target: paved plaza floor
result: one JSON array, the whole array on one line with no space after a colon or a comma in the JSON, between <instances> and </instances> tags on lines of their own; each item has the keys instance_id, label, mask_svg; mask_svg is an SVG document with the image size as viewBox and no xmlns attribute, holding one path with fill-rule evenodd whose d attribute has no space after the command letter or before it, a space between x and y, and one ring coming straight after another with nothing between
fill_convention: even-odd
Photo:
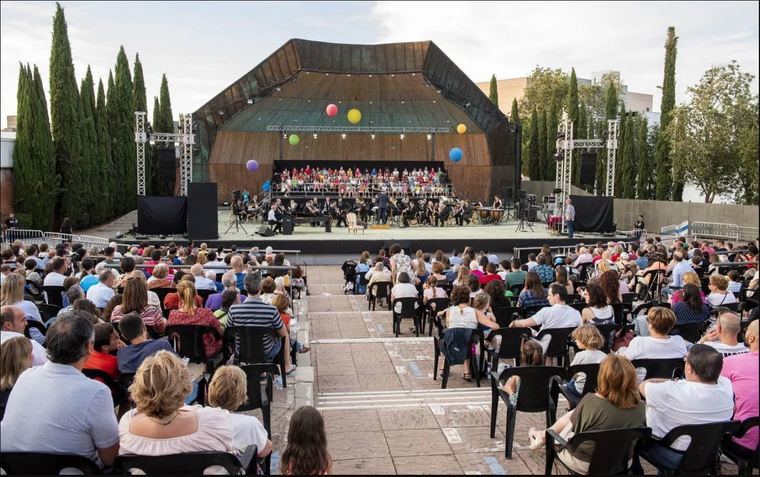
<instances>
[{"instance_id":1,"label":"paved plaza floor","mask_svg":"<svg viewBox=\"0 0 760 477\"><path fill-rule=\"evenodd\" d=\"M276 390L273 404L272 425L275 466L285 445L290 416L296 407L307 404L317 407L325 418L329 451L334 461L334 474L544 474L544 452L528 450L527 432L531 426L544 427L544 414L517 413L513 459L504 459L505 407L500 404L495 438L489 438L490 384L484 379L480 388L462 378L462 366L453 366L447 390L440 390L440 381L433 381L433 338L424 337L416 338L410 330L411 320L402 322L402 337L397 338L392 335L391 313L383 309L368 311L365 297L342 294L343 277L338 267L309 267L310 296L296 302L296 312L301 314L297 324L299 341L308 341L312 352L300 355L294 383L289 379L287 389ZM724 465L724 473L736 473L736 467ZM566 412L566 402L560 402L558 414ZM646 466L647 474L655 474L654 469Z\"/></svg>"}]
</instances>

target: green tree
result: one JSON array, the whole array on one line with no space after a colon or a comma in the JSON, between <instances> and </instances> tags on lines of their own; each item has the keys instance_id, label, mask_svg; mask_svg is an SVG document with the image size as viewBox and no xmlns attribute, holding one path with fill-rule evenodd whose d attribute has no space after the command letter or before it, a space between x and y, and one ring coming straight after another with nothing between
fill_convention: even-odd
<instances>
[{"instance_id":1,"label":"green tree","mask_svg":"<svg viewBox=\"0 0 760 477\"><path fill-rule=\"evenodd\" d=\"M758 117L760 117L757 98L755 98L754 105L750 105L748 109L752 113L742 122L742 126L737 134L739 161L739 172L737 180L741 187L737 188L735 195L735 200L741 204L758 204L758 178L760 174L758 166Z\"/></svg>"},{"instance_id":2,"label":"green tree","mask_svg":"<svg viewBox=\"0 0 760 477\"><path fill-rule=\"evenodd\" d=\"M619 140L615 163L615 177L614 181L615 185L615 197L622 198L622 177L624 158L624 149L628 140L626 127L630 120L625 110L625 106L621 102L620 110Z\"/></svg>"},{"instance_id":3,"label":"green tree","mask_svg":"<svg viewBox=\"0 0 760 477\"><path fill-rule=\"evenodd\" d=\"M106 122L108 134L108 138L109 160L112 172L113 179L111 189L111 193L112 211L114 215L120 214L122 210L120 203L125 191L123 177L124 172L121 168L121 164L117 163L115 153L116 146L115 143L119 121L118 117L117 98L117 92L112 72L110 69L107 82L106 99Z\"/></svg>"},{"instance_id":4,"label":"green tree","mask_svg":"<svg viewBox=\"0 0 760 477\"><path fill-rule=\"evenodd\" d=\"M39 189L37 195L38 203L49 204L55 204L59 193L60 180L55 171L55 153L48 112L48 106L43 85L38 67L34 64L33 75L35 88L34 133L33 154L35 158L34 163L39 172ZM41 217L40 226L42 230L51 230L54 219L54 210L50 207L35 207L35 211Z\"/></svg>"},{"instance_id":5,"label":"green tree","mask_svg":"<svg viewBox=\"0 0 760 477\"><path fill-rule=\"evenodd\" d=\"M174 123L168 84L168 81L165 74L163 74L160 89L160 111L157 119L154 112L154 118L153 130L159 132L174 133Z\"/></svg>"},{"instance_id":6,"label":"green tree","mask_svg":"<svg viewBox=\"0 0 760 477\"><path fill-rule=\"evenodd\" d=\"M574 137L577 139L588 139L588 111L585 103L581 103L579 109L579 117L578 121L574 126ZM574 162L573 173L573 181L580 186L580 161L578 161L578 167ZM575 154L579 157L583 150L574 150Z\"/></svg>"},{"instance_id":7,"label":"green tree","mask_svg":"<svg viewBox=\"0 0 760 477\"><path fill-rule=\"evenodd\" d=\"M122 45L119 51L114 72L113 85L113 96L109 85L108 98L109 130L112 146L112 159L114 170L118 172L116 183L117 188L114 205L118 213L122 214L134 209L136 201L136 180L134 130L134 118L135 104L133 94L133 85L126 54Z\"/></svg>"},{"instance_id":8,"label":"green tree","mask_svg":"<svg viewBox=\"0 0 760 477\"><path fill-rule=\"evenodd\" d=\"M540 153L538 125L538 118L535 105L532 110L530 124L530 132L528 136L529 140L529 148L528 175L532 181L540 180Z\"/></svg>"},{"instance_id":9,"label":"green tree","mask_svg":"<svg viewBox=\"0 0 760 477\"><path fill-rule=\"evenodd\" d=\"M605 108L605 121L603 121L603 127L606 128L607 126L606 120L615 119L617 116L618 101L617 90L613 83L609 83L607 86L605 95L606 99ZM602 149L597 165L595 179L595 187L597 195L605 195L606 191L606 168L607 154L606 149Z\"/></svg>"},{"instance_id":10,"label":"green tree","mask_svg":"<svg viewBox=\"0 0 760 477\"><path fill-rule=\"evenodd\" d=\"M641 117L638 122L635 130L636 140L636 160L638 171L636 183L636 197L639 199L644 199L648 200L653 199L653 192L654 184L652 172L654 164L654 159L652 156L649 141L649 129L646 117Z\"/></svg>"},{"instance_id":11,"label":"green tree","mask_svg":"<svg viewBox=\"0 0 760 477\"><path fill-rule=\"evenodd\" d=\"M634 131L634 125L636 121L634 117L628 117L625 126L625 140L622 151L620 179L621 179L616 188L620 191L619 196L626 199L631 199L635 198L636 188L636 149Z\"/></svg>"},{"instance_id":12,"label":"green tree","mask_svg":"<svg viewBox=\"0 0 760 477\"><path fill-rule=\"evenodd\" d=\"M675 108L666 133L671 139L671 156L673 160L673 175L695 184L705 196L705 202L710 203L718 196L731 194L736 191L742 156L742 138L750 131L757 132L757 97L751 94L751 83L755 76L741 71L739 65L734 61L726 65L708 69L697 85L687 88L691 100L686 104Z\"/></svg>"},{"instance_id":13,"label":"green tree","mask_svg":"<svg viewBox=\"0 0 760 477\"><path fill-rule=\"evenodd\" d=\"M675 106L675 67L677 48L677 38L675 34L675 27L668 27L665 49L664 76L663 80L660 124L660 128L655 151L656 171L656 200L681 200L681 195L678 190L673 190L678 186L673 182L672 163L672 158L670 157L671 141L668 135L670 130L669 125L672 118L672 112ZM679 186L682 193L683 186Z\"/></svg>"},{"instance_id":14,"label":"green tree","mask_svg":"<svg viewBox=\"0 0 760 477\"><path fill-rule=\"evenodd\" d=\"M84 176L79 184L81 199L80 205L86 209L84 214L88 224L97 224L105 220L106 211L102 210L101 192L98 186L102 171L99 169L98 146L96 119L96 100L94 90L94 82L89 64L87 70L80 87L82 140L82 156Z\"/></svg>"},{"instance_id":15,"label":"green tree","mask_svg":"<svg viewBox=\"0 0 760 477\"><path fill-rule=\"evenodd\" d=\"M546 134L547 128L547 115L546 111L542 111L539 113L538 126L539 148L539 169L538 180L548 180L549 176L549 161L547 147L547 138Z\"/></svg>"},{"instance_id":16,"label":"green tree","mask_svg":"<svg viewBox=\"0 0 760 477\"><path fill-rule=\"evenodd\" d=\"M494 73L490 81L489 99L497 108L499 107L498 98L497 81Z\"/></svg>"},{"instance_id":17,"label":"green tree","mask_svg":"<svg viewBox=\"0 0 760 477\"><path fill-rule=\"evenodd\" d=\"M113 169L111 158L111 149L105 91L102 80L99 80L97 95L96 106L97 150L100 190L101 192L99 200L104 213L103 220L106 220L112 217L114 213L113 206L115 197L113 189L114 185Z\"/></svg>"},{"instance_id":18,"label":"green tree","mask_svg":"<svg viewBox=\"0 0 760 477\"><path fill-rule=\"evenodd\" d=\"M574 137L579 138L577 131L580 121L579 97L578 90L578 84L576 74L574 68L572 68L569 80L568 92L565 104L565 107L569 120L573 121L574 129ZM572 172L573 170L572 184L579 185L579 157L580 151L574 151L572 157Z\"/></svg>"},{"instance_id":19,"label":"green tree","mask_svg":"<svg viewBox=\"0 0 760 477\"><path fill-rule=\"evenodd\" d=\"M516 98L513 98L513 101L511 107L510 121L516 124L521 122L520 120L518 108L518 103Z\"/></svg>"},{"instance_id":20,"label":"green tree","mask_svg":"<svg viewBox=\"0 0 760 477\"><path fill-rule=\"evenodd\" d=\"M50 64L50 91L52 134L55 149L56 171L60 176L62 189L57 208L56 220L61 220L65 217L71 218L76 227L82 227L86 207L82 207L79 186L85 174L82 157L80 102L64 12L57 2L54 18Z\"/></svg>"},{"instance_id":21,"label":"green tree","mask_svg":"<svg viewBox=\"0 0 760 477\"><path fill-rule=\"evenodd\" d=\"M545 172L546 179L550 180L554 180L556 175L556 166L554 158L556 151L556 144L559 118L558 117L557 108L555 104L551 104L546 120L547 121L546 140L546 151L548 167Z\"/></svg>"}]
</instances>

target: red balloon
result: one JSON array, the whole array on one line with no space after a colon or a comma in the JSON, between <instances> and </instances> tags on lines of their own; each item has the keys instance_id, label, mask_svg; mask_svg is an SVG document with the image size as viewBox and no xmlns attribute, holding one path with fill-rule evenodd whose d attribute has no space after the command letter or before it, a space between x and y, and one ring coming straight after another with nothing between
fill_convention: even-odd
<instances>
[{"instance_id":1,"label":"red balloon","mask_svg":"<svg viewBox=\"0 0 760 477\"><path fill-rule=\"evenodd\" d=\"M338 112L338 108L337 105L333 104L329 104L326 108L325 110L326 114L330 117L332 117L336 116Z\"/></svg>"}]
</instances>

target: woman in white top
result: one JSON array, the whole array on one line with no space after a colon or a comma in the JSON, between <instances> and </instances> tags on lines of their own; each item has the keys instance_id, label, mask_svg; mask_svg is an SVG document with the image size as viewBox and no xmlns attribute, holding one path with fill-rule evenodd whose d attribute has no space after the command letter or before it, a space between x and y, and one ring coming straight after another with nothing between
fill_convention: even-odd
<instances>
[{"instance_id":1,"label":"woman in white top","mask_svg":"<svg viewBox=\"0 0 760 477\"><path fill-rule=\"evenodd\" d=\"M722 275L714 274L709 276L709 287L710 293L706 298L707 303L713 308L731 304L738 302L734 294L728 290L728 278Z\"/></svg>"},{"instance_id":2,"label":"woman in white top","mask_svg":"<svg viewBox=\"0 0 760 477\"><path fill-rule=\"evenodd\" d=\"M427 304L431 300L437 298L447 298L447 294L443 288L437 286L438 280L435 275L430 275L427 279L423 286L423 304Z\"/></svg>"},{"instance_id":3,"label":"woman in white top","mask_svg":"<svg viewBox=\"0 0 760 477\"><path fill-rule=\"evenodd\" d=\"M640 359L659 359L680 358L686 355L688 343L679 335L668 335L676 323L676 317L672 310L662 307L651 307L648 312L646 320L649 336L640 336L633 338L628 347L619 348L618 354L622 354L631 360ZM642 369L636 369L641 382L645 375Z\"/></svg>"},{"instance_id":4,"label":"woman in white top","mask_svg":"<svg viewBox=\"0 0 760 477\"><path fill-rule=\"evenodd\" d=\"M266 430L260 421L255 416L233 413L244 404L247 398L247 378L245 372L237 366L220 366L215 372L208 390L208 402L211 406L229 411L229 419L231 423L234 445L242 454L250 445L256 446L258 458L264 458L272 452L272 443L269 439Z\"/></svg>"},{"instance_id":5,"label":"woman in white top","mask_svg":"<svg viewBox=\"0 0 760 477\"><path fill-rule=\"evenodd\" d=\"M411 279L408 272L403 272L399 273L397 283L391 288L391 301L392 301L398 298L418 298L419 295L417 289L411 281ZM394 309L396 313L401 313L401 303L397 303ZM415 303L415 308L419 307L418 303Z\"/></svg>"},{"instance_id":6,"label":"woman in white top","mask_svg":"<svg viewBox=\"0 0 760 477\"><path fill-rule=\"evenodd\" d=\"M589 282L582 295L585 301L588 306L582 310L581 315L583 323L591 323L595 325L605 325L614 323L614 310L607 302L607 297L602 287L597 282Z\"/></svg>"},{"instance_id":7,"label":"woman in white top","mask_svg":"<svg viewBox=\"0 0 760 477\"><path fill-rule=\"evenodd\" d=\"M118 453L148 456L156 456L205 451L233 453L237 451L234 446L232 427L227 411L215 408L184 405L184 401L192 389L190 374L186 367L177 356L167 351L160 351L154 355L145 359L138 369L133 382L129 389L136 408L124 414L119 422L120 447Z\"/></svg>"}]
</instances>

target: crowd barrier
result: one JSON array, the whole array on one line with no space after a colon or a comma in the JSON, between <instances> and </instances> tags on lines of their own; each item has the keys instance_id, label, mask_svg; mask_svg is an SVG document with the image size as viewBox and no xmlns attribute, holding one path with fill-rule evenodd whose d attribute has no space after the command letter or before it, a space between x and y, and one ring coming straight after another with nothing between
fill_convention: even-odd
<instances>
[{"instance_id":1,"label":"crowd barrier","mask_svg":"<svg viewBox=\"0 0 760 477\"><path fill-rule=\"evenodd\" d=\"M56 232L45 232L40 230L26 229L7 229L0 242L3 247L11 245L14 241L19 240L25 244L37 244L46 243L51 247L63 242L80 243L87 249L91 249L93 247L104 248L109 245L109 239L105 238L86 235L71 234L67 234Z\"/></svg>"}]
</instances>

